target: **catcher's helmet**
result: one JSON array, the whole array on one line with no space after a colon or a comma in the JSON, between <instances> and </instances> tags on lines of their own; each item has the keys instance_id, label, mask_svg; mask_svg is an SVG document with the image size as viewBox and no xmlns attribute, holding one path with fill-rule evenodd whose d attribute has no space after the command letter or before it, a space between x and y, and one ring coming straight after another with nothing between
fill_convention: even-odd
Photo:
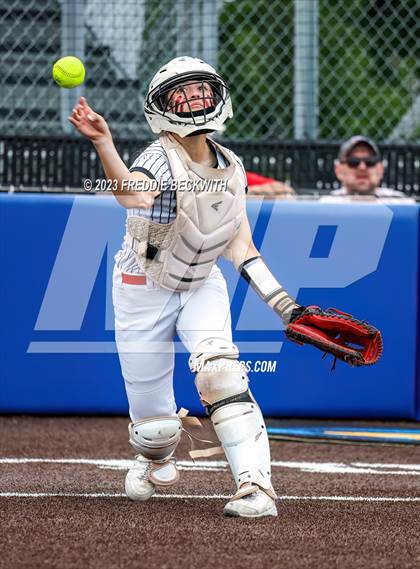
<instances>
[{"instance_id":1,"label":"catcher's helmet","mask_svg":"<svg viewBox=\"0 0 420 569\"><path fill-rule=\"evenodd\" d=\"M185 56L175 58L159 69L151 81L144 105L145 116L153 132L158 133L165 131L176 133L182 137L194 134L211 132L221 130L225 121L233 115L232 106L228 88L225 82L217 73L214 68L200 59ZM190 85L198 83L209 88L203 88L199 99L204 102L198 110L194 110L190 104L192 100L188 98L184 88ZM175 103L174 94L178 89L183 93L183 104ZM193 105L195 109L198 105Z\"/></svg>"}]
</instances>

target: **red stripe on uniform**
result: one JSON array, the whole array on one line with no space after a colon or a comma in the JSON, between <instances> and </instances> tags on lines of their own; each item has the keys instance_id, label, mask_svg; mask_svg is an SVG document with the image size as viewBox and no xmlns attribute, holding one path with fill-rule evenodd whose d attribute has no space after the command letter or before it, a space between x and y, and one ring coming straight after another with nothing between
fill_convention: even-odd
<instances>
[{"instance_id":1,"label":"red stripe on uniform","mask_svg":"<svg viewBox=\"0 0 420 569\"><path fill-rule=\"evenodd\" d=\"M122 273L122 282L127 284L138 285L145 285L146 283L146 276L142 275L135 275L124 273Z\"/></svg>"}]
</instances>

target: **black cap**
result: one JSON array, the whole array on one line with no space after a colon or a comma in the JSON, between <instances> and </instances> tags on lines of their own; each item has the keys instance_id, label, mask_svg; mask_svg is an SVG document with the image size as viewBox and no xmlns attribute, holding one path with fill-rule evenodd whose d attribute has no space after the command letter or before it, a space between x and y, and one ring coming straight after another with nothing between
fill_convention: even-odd
<instances>
[{"instance_id":1,"label":"black cap","mask_svg":"<svg viewBox=\"0 0 420 569\"><path fill-rule=\"evenodd\" d=\"M378 147L374 141L364 136L356 135L345 141L341 146L339 150L338 157L340 161L347 159L352 150L359 144L364 144L370 148L376 157L380 158L380 152Z\"/></svg>"}]
</instances>

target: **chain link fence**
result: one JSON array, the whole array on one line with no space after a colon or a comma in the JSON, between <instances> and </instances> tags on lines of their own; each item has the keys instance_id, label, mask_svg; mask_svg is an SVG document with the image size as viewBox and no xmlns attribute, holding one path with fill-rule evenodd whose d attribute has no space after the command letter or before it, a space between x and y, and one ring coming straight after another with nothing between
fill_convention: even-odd
<instances>
[{"instance_id":1,"label":"chain link fence","mask_svg":"<svg viewBox=\"0 0 420 569\"><path fill-rule=\"evenodd\" d=\"M151 138L141 110L143 98L152 74L171 57L188 54L201 57L215 66L231 86L235 115L227 126L223 137L240 140L294 139L339 140L356 133L363 133L381 141L420 142L420 0L353 0L145 0L0 0L0 53L1 67L0 127L3 135L58 135L72 132L67 117L79 95L84 94L95 109L106 117L115 136L130 138ZM72 90L61 89L52 82L51 71L52 63L64 54L79 56L85 63L88 76L84 85Z\"/></svg>"}]
</instances>

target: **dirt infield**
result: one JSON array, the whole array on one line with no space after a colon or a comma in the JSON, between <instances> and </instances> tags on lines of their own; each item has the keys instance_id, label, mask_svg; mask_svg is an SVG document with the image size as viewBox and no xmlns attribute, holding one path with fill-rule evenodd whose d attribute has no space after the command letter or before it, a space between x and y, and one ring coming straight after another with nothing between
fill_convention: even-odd
<instances>
[{"instance_id":1,"label":"dirt infield","mask_svg":"<svg viewBox=\"0 0 420 569\"><path fill-rule=\"evenodd\" d=\"M272 442L273 479L278 495L279 517L259 520L230 519L222 516L223 505L234 488L223 457L193 463L187 455L188 441L183 441L178 454L181 476L180 483L146 503L133 503L123 496L123 480L132 456L127 440L127 421L123 418L71 418L1 417L0 421L1 441L0 466L0 568L99 567L105 569L117 567L166 568L178 567L301 568L420 568L420 447L405 447L288 443Z\"/></svg>"}]
</instances>

